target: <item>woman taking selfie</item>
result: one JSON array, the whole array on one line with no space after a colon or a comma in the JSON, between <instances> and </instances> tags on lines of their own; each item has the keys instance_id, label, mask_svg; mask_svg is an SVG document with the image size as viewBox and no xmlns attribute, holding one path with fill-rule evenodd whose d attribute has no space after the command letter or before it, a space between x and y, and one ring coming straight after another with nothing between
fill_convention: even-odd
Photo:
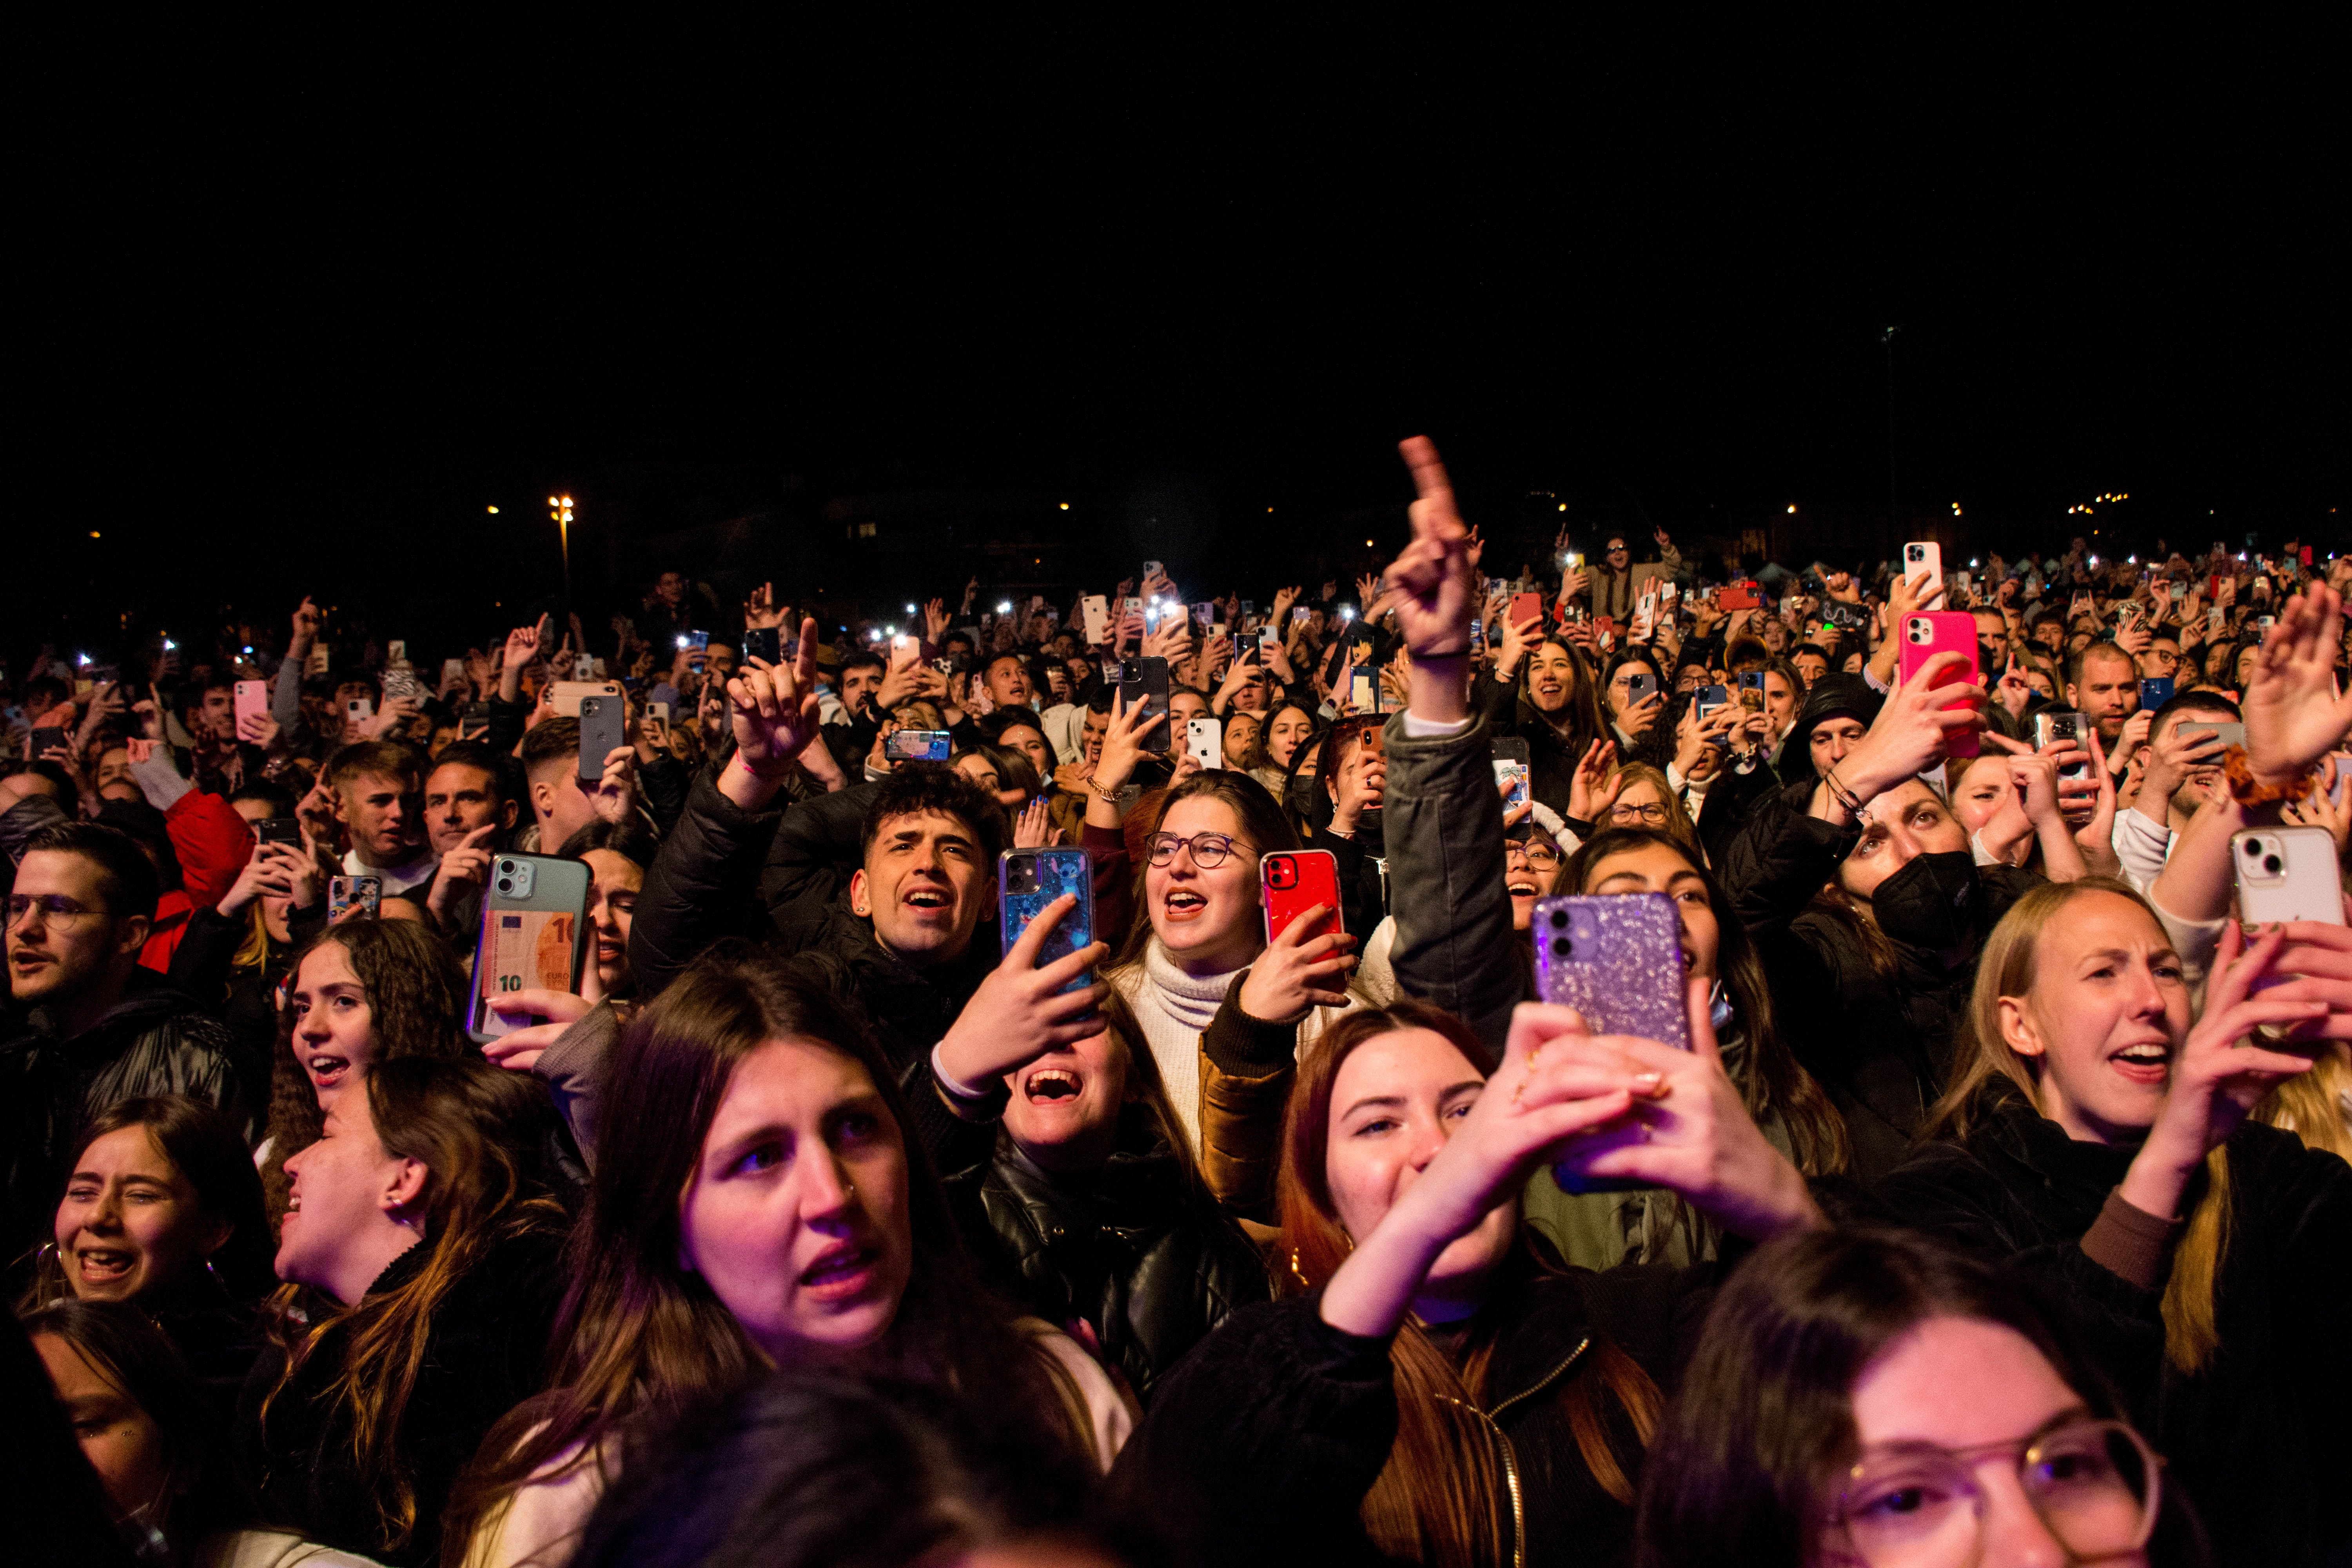
<instances>
[{"instance_id":1,"label":"woman taking selfie","mask_svg":"<svg viewBox=\"0 0 2352 1568\"><path fill-rule=\"evenodd\" d=\"M376 1062L409 1057L454 1059L471 1052L465 1032L468 989L462 968L443 942L418 922L353 919L332 927L312 942L295 964L280 1045L274 1058L268 1135L257 1155L272 1218L284 1213L289 1193L283 1161L319 1138L324 1116L339 1095Z\"/></svg>"},{"instance_id":2,"label":"woman taking selfie","mask_svg":"<svg viewBox=\"0 0 2352 1568\"><path fill-rule=\"evenodd\" d=\"M271 1342L247 1383L238 1413L239 1471L268 1523L391 1563L431 1564L440 1553L442 1511L454 1478L494 1422L537 1387L561 1287L559 1266L565 1218L533 1164L552 1113L536 1082L481 1063L409 1057L378 1061L335 1100L320 1138L286 1161L293 1188L280 1238Z\"/></svg>"},{"instance_id":3,"label":"woman taking selfie","mask_svg":"<svg viewBox=\"0 0 2352 1568\"><path fill-rule=\"evenodd\" d=\"M1580 1175L1631 1178L1669 1187L1730 1232L1758 1240L1821 1222L1802 1178L1755 1130L1716 1057L1702 986L1690 991L1695 1050L1584 1032L1569 1009L1528 1005L1517 1009L1504 1061L1490 1080L1477 1064L1486 1048L1454 1018L1415 1002L1350 1015L1305 1051L1283 1134L1280 1258L1298 1296L1236 1314L1167 1379L1113 1478L1122 1495L1163 1525L1181 1563L1390 1559L1444 1564L1626 1559L1642 1450L1672 1371L1674 1331L1714 1278L1714 1269L1588 1271L1563 1268L1522 1225L1517 1194L1537 1165L1564 1161Z\"/></svg>"},{"instance_id":4,"label":"woman taking selfie","mask_svg":"<svg viewBox=\"0 0 2352 1568\"><path fill-rule=\"evenodd\" d=\"M626 1440L642 1424L727 1391L770 1367L829 1363L938 1383L1003 1413L1024 1415L1043 1433L1107 1465L1129 1421L1102 1372L1049 1325L1020 1322L975 1280L890 1072L867 1033L805 970L719 954L697 961L623 1029L607 1073L633 1089L604 1110L589 1206L573 1240L553 1392L514 1411L488 1435L449 1515L472 1564L562 1563L610 1476L627 1468ZM1001 970L982 984L994 997L1019 977ZM951 1118L935 1093L918 1103L936 1121Z\"/></svg>"},{"instance_id":5,"label":"woman taking selfie","mask_svg":"<svg viewBox=\"0 0 2352 1568\"><path fill-rule=\"evenodd\" d=\"M1910 1232L1819 1231L1772 1242L1742 1265L1717 1297L1679 1392L1662 1420L1643 1479L1635 1563L1649 1568L1717 1562L1767 1568L1884 1568L2095 1563L2117 1568L2191 1568L2204 1561L2193 1521L2150 1446L2120 1416L2103 1379L2068 1349L2028 1297L1991 1271Z\"/></svg>"},{"instance_id":6,"label":"woman taking selfie","mask_svg":"<svg viewBox=\"0 0 2352 1568\"><path fill-rule=\"evenodd\" d=\"M236 1127L216 1108L180 1096L133 1099L114 1104L82 1130L55 1218L53 1244L43 1249L26 1305L36 1306L61 1298L126 1302L148 1317L170 1338L225 1421L258 1348L257 1308L276 1283L271 1268L272 1238L263 1210L260 1181Z\"/></svg>"},{"instance_id":7,"label":"woman taking selfie","mask_svg":"<svg viewBox=\"0 0 2352 1568\"><path fill-rule=\"evenodd\" d=\"M1491 676L1475 680L1471 706L1485 718L1494 736L1520 736L1528 745L1533 797L1558 813L1568 811L1576 766L1607 731L1591 671L1581 654L1561 637L1542 637L1540 617L1515 626L1505 622ZM1466 647L1466 616L1461 628Z\"/></svg>"},{"instance_id":8,"label":"woman taking selfie","mask_svg":"<svg viewBox=\"0 0 2352 1568\"><path fill-rule=\"evenodd\" d=\"M2036 1279L2080 1322L2087 1343L2138 1410L2230 1560L2276 1563L2341 1561L2352 1531L2321 1490L2352 1458L2342 1413L2352 1386L2336 1359L2309 1353L2352 1292L2352 1167L2246 1115L2278 1084L2303 1073L2328 1039L2352 1037L2352 933L2336 925L2289 924L2248 945L2226 931L2197 1018L2179 954L2149 904L2120 882L2088 879L2035 889L2005 917L1985 949L1961 1037L1958 1076L1927 1123L1931 1141L1874 1191L1884 1211Z\"/></svg>"}]
</instances>

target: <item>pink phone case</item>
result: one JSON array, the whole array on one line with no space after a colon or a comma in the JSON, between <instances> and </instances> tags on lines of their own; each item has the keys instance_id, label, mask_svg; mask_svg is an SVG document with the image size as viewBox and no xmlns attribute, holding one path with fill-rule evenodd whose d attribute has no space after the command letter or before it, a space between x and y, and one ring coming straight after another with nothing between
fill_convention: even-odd
<instances>
[{"instance_id":1,"label":"pink phone case","mask_svg":"<svg viewBox=\"0 0 2352 1568\"><path fill-rule=\"evenodd\" d=\"M1935 682L1937 687L1979 685L1978 646L1973 615L1961 612L1920 612L1905 616L1895 634L1900 637L1899 671L1906 685L1934 656L1947 651L1965 655L1966 666L1947 672ZM1975 731L1948 731L1948 755L1956 758L1975 758L1980 752L1979 735Z\"/></svg>"}]
</instances>

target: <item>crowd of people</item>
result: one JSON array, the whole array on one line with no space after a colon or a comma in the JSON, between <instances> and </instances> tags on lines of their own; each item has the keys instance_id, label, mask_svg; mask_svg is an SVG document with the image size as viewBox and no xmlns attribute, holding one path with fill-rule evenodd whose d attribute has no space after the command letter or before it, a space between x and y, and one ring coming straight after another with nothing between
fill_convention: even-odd
<instances>
[{"instance_id":1,"label":"crowd of people","mask_svg":"<svg viewBox=\"0 0 2352 1568\"><path fill-rule=\"evenodd\" d=\"M9 681L0 826L10 988L0 1049L16 1419L47 1559L221 1564L951 1563L2326 1564L2352 1562L2352 1520L2325 1492L2352 1458L2336 1314L2352 1297L2352 695L2345 689L2352 560L2300 544L2107 559L2090 551L1802 566L1687 557L1666 533L1611 533L1501 577L1427 440L1412 439L1410 543L1353 594L1227 579L1194 601L1156 563L1069 605L937 597L901 624L824 624L763 584L734 612L676 571L603 634L543 618L479 649L339 639L305 599L281 650L257 628L43 659ZM1667 1001L1642 1033L1559 998L1538 955L1549 899L1643 897L1671 916L1680 973L1605 976ZM494 889L525 858L580 863L582 953L568 984L509 986ZM1008 853L1080 851L1082 883L1023 921L1001 896ZM1335 900L1270 919L1269 856L1328 853Z\"/></svg>"}]
</instances>

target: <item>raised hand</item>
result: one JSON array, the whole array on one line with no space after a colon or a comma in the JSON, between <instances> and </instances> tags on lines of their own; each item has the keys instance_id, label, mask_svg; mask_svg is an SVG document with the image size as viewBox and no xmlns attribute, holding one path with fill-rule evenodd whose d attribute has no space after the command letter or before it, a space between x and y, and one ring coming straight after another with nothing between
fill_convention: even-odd
<instances>
[{"instance_id":1,"label":"raised hand","mask_svg":"<svg viewBox=\"0 0 2352 1568\"><path fill-rule=\"evenodd\" d=\"M478 897L485 884L494 852L489 845L499 830L496 824L487 824L469 832L460 845L441 858L427 896L427 910L437 921L448 922L457 909Z\"/></svg>"},{"instance_id":2,"label":"raised hand","mask_svg":"<svg viewBox=\"0 0 2352 1568\"><path fill-rule=\"evenodd\" d=\"M750 592L742 608L743 619L746 629L766 629L784 626L787 616L787 608L775 603L772 582L764 582Z\"/></svg>"},{"instance_id":3,"label":"raised hand","mask_svg":"<svg viewBox=\"0 0 2352 1568\"><path fill-rule=\"evenodd\" d=\"M307 595L291 615L291 634L293 643L306 651L315 640L321 627L323 618L310 597Z\"/></svg>"},{"instance_id":4,"label":"raised hand","mask_svg":"<svg viewBox=\"0 0 2352 1568\"><path fill-rule=\"evenodd\" d=\"M725 685L730 702L730 721L738 749L722 772L719 788L738 805L754 810L764 806L803 751L817 737L820 707L815 671L816 623L804 617L799 632L795 659L787 665L770 665L763 659L751 658Z\"/></svg>"},{"instance_id":5,"label":"raised hand","mask_svg":"<svg viewBox=\"0 0 2352 1568\"><path fill-rule=\"evenodd\" d=\"M1417 435L1400 443L1400 451L1412 472L1418 494L1409 511L1413 540L1386 572L1387 581L1396 592L1395 607L1407 648L1416 662L1457 659L1467 656L1469 619L1475 605L1475 584L1468 558L1468 531L1458 514L1449 478L1433 443Z\"/></svg>"},{"instance_id":6,"label":"raised hand","mask_svg":"<svg viewBox=\"0 0 2352 1568\"><path fill-rule=\"evenodd\" d=\"M1060 832L1049 825L1046 797L1040 795L1031 800L1015 817L1013 842L1015 847L1031 848L1050 847L1059 840Z\"/></svg>"},{"instance_id":7,"label":"raised hand","mask_svg":"<svg viewBox=\"0 0 2352 1568\"><path fill-rule=\"evenodd\" d=\"M2338 691L2335 673L2338 637L2343 634L2342 597L2329 587L2315 584L2284 605L2251 669L2242 703L2249 765L2259 782L2276 787L2300 779L2352 730L2352 691Z\"/></svg>"},{"instance_id":8,"label":"raised hand","mask_svg":"<svg viewBox=\"0 0 2352 1568\"><path fill-rule=\"evenodd\" d=\"M1337 931L1308 935L1315 926L1335 911L1318 903L1301 912L1266 946L1254 964L1237 999L1243 1013L1265 1023L1284 1023L1302 1018L1313 1005L1345 1006L1347 978L1356 968L1356 937Z\"/></svg>"},{"instance_id":9,"label":"raised hand","mask_svg":"<svg viewBox=\"0 0 2352 1568\"><path fill-rule=\"evenodd\" d=\"M1048 1052L1098 1034L1105 1026L1097 1010L1109 991L1102 982L1066 990L1109 954L1107 944L1096 942L1040 967L1038 960L1045 941L1076 905L1076 896L1066 894L1047 905L1015 940L1000 964L987 974L937 1047L937 1064L958 1086L980 1090Z\"/></svg>"}]
</instances>

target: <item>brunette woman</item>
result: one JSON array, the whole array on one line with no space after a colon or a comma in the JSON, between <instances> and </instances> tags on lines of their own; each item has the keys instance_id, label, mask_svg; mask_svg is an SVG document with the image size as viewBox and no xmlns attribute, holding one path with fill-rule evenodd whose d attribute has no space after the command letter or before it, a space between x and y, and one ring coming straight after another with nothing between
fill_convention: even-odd
<instances>
[{"instance_id":1,"label":"brunette woman","mask_svg":"<svg viewBox=\"0 0 2352 1568\"><path fill-rule=\"evenodd\" d=\"M1283 798L1289 768L1299 749L1314 737L1319 723L1316 710L1302 703L1286 700L1276 705L1267 718L1261 742L1261 758L1249 773L1279 801Z\"/></svg>"},{"instance_id":2,"label":"brunette woman","mask_svg":"<svg viewBox=\"0 0 2352 1568\"><path fill-rule=\"evenodd\" d=\"M659 1420L777 1365L840 1365L935 1381L1108 1464L1130 1420L1101 1370L1050 1325L1020 1321L974 1279L894 1076L870 1035L806 968L722 953L697 961L624 1028L606 1072L629 1089L603 1110L590 1204L573 1244L552 1393L515 1411L489 1435L450 1515L452 1561L554 1565L568 1559L597 1496L625 1463L624 1437L642 1420ZM1058 987L1101 954L1090 947L1055 969L1006 968L991 974L970 1021L985 1037L1024 1036L1013 1057L1074 1037L1066 1028L1017 1029L990 1006L1031 982L1045 989L1038 1005L1083 1013L1093 996ZM926 1083L912 1109L935 1123L955 1121L947 1102ZM966 1058L953 1039L940 1047L951 1074Z\"/></svg>"},{"instance_id":3,"label":"brunette woman","mask_svg":"<svg viewBox=\"0 0 2352 1568\"><path fill-rule=\"evenodd\" d=\"M1819 1231L1782 1239L1759 1249L1717 1294L1685 1378L1655 1436L1642 1487L1636 1562L1646 1568L1717 1562L1765 1568L1894 1568L1916 1563L2189 1565L2201 1563L2195 1525L2150 1446L2126 1421L2104 1382L2022 1293L1985 1268L1910 1232Z\"/></svg>"},{"instance_id":4,"label":"brunette woman","mask_svg":"<svg viewBox=\"0 0 2352 1568\"><path fill-rule=\"evenodd\" d=\"M271 1216L283 1215L289 1196L284 1160L320 1137L324 1116L339 1095L376 1062L412 1056L454 1060L471 1052L465 1033L467 988L462 968L445 942L419 922L353 919L323 931L298 959L273 1070L268 1134L257 1155Z\"/></svg>"},{"instance_id":5,"label":"brunette woman","mask_svg":"<svg viewBox=\"0 0 2352 1568\"><path fill-rule=\"evenodd\" d=\"M2352 1381L2307 1349L2352 1289L2352 1168L2280 1131L2246 1121L2248 1110L2282 1080L2304 1073L2326 1037L2352 1036L2352 944L2343 926L2289 925L2248 946L2225 931L2199 1018L2170 937L2147 902L2124 884L2095 879L2035 889L2002 921L1986 948L1966 1019L1958 1076L1927 1124L1932 1141L1875 1188L1885 1211L2039 1279L2075 1316L2212 1528L2224 1560L2281 1563L2340 1561L2352 1543L2344 1514L2321 1501L2323 1481L2352 1461L2343 1413Z\"/></svg>"},{"instance_id":6,"label":"brunette woman","mask_svg":"<svg viewBox=\"0 0 2352 1568\"><path fill-rule=\"evenodd\" d=\"M1540 619L1516 627L1506 625L1491 675L1474 679L1471 709L1485 719L1494 736L1517 735L1528 742L1533 797L1556 812L1568 812L1576 766L1594 743L1608 733L1592 671L1582 655L1562 637L1542 637Z\"/></svg>"},{"instance_id":7,"label":"brunette woman","mask_svg":"<svg viewBox=\"0 0 2352 1568\"><path fill-rule=\"evenodd\" d=\"M293 1189L279 1243L270 1342L247 1384L238 1414L239 1471L267 1521L315 1541L394 1563L429 1564L439 1555L443 1509L457 1473L493 1423L537 1388L561 1288L559 1258L567 1220L537 1165L552 1113L536 1082L481 1063L409 1057L377 1061L333 1101L320 1139L286 1161Z\"/></svg>"},{"instance_id":8,"label":"brunette woman","mask_svg":"<svg viewBox=\"0 0 2352 1568\"><path fill-rule=\"evenodd\" d=\"M170 1338L210 1399L224 1426L258 1348L257 1309L275 1283L270 1263L274 1245L263 1209L260 1180L236 1125L217 1109L182 1096L133 1099L110 1107L82 1130L55 1218L53 1244L43 1251L26 1306L59 1299L123 1301L144 1314Z\"/></svg>"},{"instance_id":9,"label":"brunette woman","mask_svg":"<svg viewBox=\"0 0 2352 1568\"><path fill-rule=\"evenodd\" d=\"M1702 984L1691 987L1693 1051L1622 1037L1590 1037L1569 1009L1526 1004L1516 1011L1503 1063L1490 1081L1479 1065L1486 1048L1458 1020L1417 1002L1349 1015L1304 1053L1283 1134L1280 1252L1298 1296L1236 1314L1166 1381L1114 1477L1129 1499L1163 1524L1181 1562L1349 1561L1381 1557L1444 1564L1625 1558L1639 1458L1675 1360L1675 1340L1713 1270L1567 1269L1522 1226L1517 1194L1537 1164L1563 1162L1580 1176L1632 1178L1670 1187L1731 1232L1758 1239L1821 1222L1801 1176L1757 1132L1716 1055Z\"/></svg>"}]
</instances>

